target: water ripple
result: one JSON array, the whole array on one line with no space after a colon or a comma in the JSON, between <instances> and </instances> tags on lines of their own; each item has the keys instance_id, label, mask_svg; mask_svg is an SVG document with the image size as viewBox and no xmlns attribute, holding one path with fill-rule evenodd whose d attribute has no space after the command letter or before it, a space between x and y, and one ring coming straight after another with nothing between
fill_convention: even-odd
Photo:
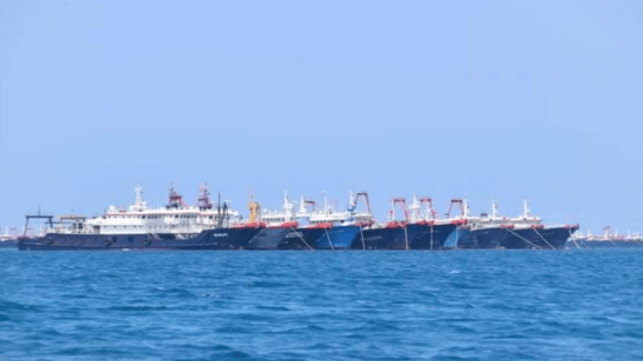
<instances>
[{"instance_id":1,"label":"water ripple","mask_svg":"<svg viewBox=\"0 0 643 361\"><path fill-rule=\"evenodd\" d=\"M641 359L640 351L643 347L643 250L543 252L524 251L486 252L118 252L103 253L73 252L0 252L0 337L0 354L8 360L122 360L392 360L594 360Z\"/></svg>"}]
</instances>

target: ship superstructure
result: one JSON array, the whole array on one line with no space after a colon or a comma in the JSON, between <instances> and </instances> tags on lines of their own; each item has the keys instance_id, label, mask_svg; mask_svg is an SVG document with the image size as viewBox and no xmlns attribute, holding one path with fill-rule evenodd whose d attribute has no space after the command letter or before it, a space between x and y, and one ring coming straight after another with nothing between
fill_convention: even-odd
<instances>
[{"instance_id":1,"label":"ship superstructure","mask_svg":"<svg viewBox=\"0 0 643 361\"><path fill-rule=\"evenodd\" d=\"M632 234L630 231L625 235L619 234L617 229L612 232L610 225L603 228L603 233L600 235L594 235L589 229L586 233L576 232L570 240L571 241L580 248L620 247L643 247L643 236L639 233Z\"/></svg>"},{"instance_id":2,"label":"ship superstructure","mask_svg":"<svg viewBox=\"0 0 643 361\"><path fill-rule=\"evenodd\" d=\"M349 205L345 211L336 211L333 206L329 204L328 199L325 193L322 194L324 201L323 208L316 210L309 211L304 207L300 207L300 211L298 216L301 225L299 229L308 229L311 234L311 245L317 249L329 249L334 250L339 249L364 248L363 237L363 231L364 227L369 227L374 223L372 215L370 211L370 204L367 192L360 192L356 194L349 192ZM358 208L358 199L363 198L366 205L366 211ZM320 234L316 239L314 229L321 229ZM307 199L306 204L314 204L316 203ZM302 205L305 201L302 197Z\"/></svg>"},{"instance_id":3,"label":"ship superstructure","mask_svg":"<svg viewBox=\"0 0 643 361\"><path fill-rule=\"evenodd\" d=\"M17 237L18 239L17 230L14 228L7 228L4 231L4 233L2 229L0 229L0 248L16 247L17 243Z\"/></svg>"},{"instance_id":4,"label":"ship superstructure","mask_svg":"<svg viewBox=\"0 0 643 361\"><path fill-rule=\"evenodd\" d=\"M151 208L143 198L143 189L140 185L135 188L135 202L126 209L111 205L102 216L89 219L80 216L76 217L72 216L62 217L71 222L61 222L53 229L48 229L47 232L66 233L83 233L113 235L124 234L174 234L183 237L192 234L197 234L205 230L220 227L226 227L241 222L241 217L239 212L228 209L226 204L214 207L210 199L210 194L206 185L200 186L199 197L195 206L188 206L181 195L172 185L169 190L168 201L166 207Z\"/></svg>"},{"instance_id":5,"label":"ship superstructure","mask_svg":"<svg viewBox=\"0 0 643 361\"><path fill-rule=\"evenodd\" d=\"M298 214L295 210L295 204L289 199L287 191L284 191L282 210L270 210L262 208L260 204L251 197L251 202L249 203L251 223L255 223L262 229L242 247L245 249L256 250L271 250L283 248L296 248L292 243L301 240L301 235L296 232L299 225L297 221ZM287 237L294 238L293 242L286 242Z\"/></svg>"},{"instance_id":6,"label":"ship superstructure","mask_svg":"<svg viewBox=\"0 0 643 361\"><path fill-rule=\"evenodd\" d=\"M492 248L515 249L527 248L538 249L563 249L567 240L577 229L578 225L557 225L547 226L543 224L541 218L530 214L530 205L528 200L523 201L522 213L519 217L510 218L498 215L498 203L493 200L491 215L484 213L478 218L467 218L468 225L458 232L459 238L456 247L465 248Z\"/></svg>"},{"instance_id":7,"label":"ship superstructure","mask_svg":"<svg viewBox=\"0 0 643 361\"><path fill-rule=\"evenodd\" d=\"M54 223L51 216L27 216L27 218L49 217L49 225L43 237L19 242L19 249L95 249L148 248L171 249L237 249L249 236L253 236L256 232L253 227L238 229L234 226L240 223L241 217L238 212L230 210L226 202L221 204L220 198L215 208L210 199L207 185L202 185L200 191L196 206L188 206L173 186L170 187L167 206L160 208L150 208L144 200L142 187L137 186L135 190L135 201L127 210L112 206L101 216L88 219L84 216L71 214L60 216L58 222Z\"/></svg>"},{"instance_id":8,"label":"ship superstructure","mask_svg":"<svg viewBox=\"0 0 643 361\"><path fill-rule=\"evenodd\" d=\"M453 198L443 219L435 208L431 198L414 196L408 207L405 198L391 198L387 221L381 223L374 220L367 192L350 193L347 210L337 212L323 193L323 207L318 207L315 201L302 196L298 204L289 199L288 192L284 192L282 208L278 210L266 210L250 194L249 219L244 222L240 213L230 209L227 202L212 202L206 185L201 186L196 204L192 207L185 202L182 195L171 185L165 207L150 207L143 197L143 188L137 185L133 204L126 208L111 206L102 215L90 218L75 214L61 215L55 223L52 216L39 214L28 216L24 234L19 237L19 249L108 249L131 248L198 249L247 249L260 250L283 249L392 249L507 248L558 249L565 247L565 243L577 229L577 225L544 225L540 217L531 215L529 202L524 200L521 216L511 218L499 215L497 202L493 200L490 214L471 215L467 199ZM625 236L611 235L608 230L600 242L613 244L617 242L642 246L642 236L629 234ZM46 232L36 237L29 226L29 219L46 218L49 222ZM578 236L570 238L577 246L582 237ZM593 241L592 236L583 241ZM0 241L8 239L6 235Z\"/></svg>"}]
</instances>

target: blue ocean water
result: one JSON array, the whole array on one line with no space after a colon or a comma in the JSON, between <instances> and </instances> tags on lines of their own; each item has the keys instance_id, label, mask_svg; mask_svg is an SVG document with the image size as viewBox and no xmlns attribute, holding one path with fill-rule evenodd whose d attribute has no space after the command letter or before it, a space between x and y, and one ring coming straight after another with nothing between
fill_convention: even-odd
<instances>
[{"instance_id":1,"label":"blue ocean water","mask_svg":"<svg viewBox=\"0 0 643 361\"><path fill-rule=\"evenodd\" d=\"M643 250L505 251L410 252L351 252L36 252L0 251L0 360L441 360L643 360Z\"/></svg>"}]
</instances>

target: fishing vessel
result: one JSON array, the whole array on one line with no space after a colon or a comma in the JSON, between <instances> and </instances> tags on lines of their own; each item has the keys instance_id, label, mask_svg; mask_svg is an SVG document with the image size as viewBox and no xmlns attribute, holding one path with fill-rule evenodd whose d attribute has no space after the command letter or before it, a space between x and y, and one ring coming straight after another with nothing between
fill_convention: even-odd
<instances>
[{"instance_id":1,"label":"fishing vessel","mask_svg":"<svg viewBox=\"0 0 643 361\"><path fill-rule=\"evenodd\" d=\"M325 234L333 227L333 223L323 219L315 218L317 214L315 208L316 202L301 196L299 211L295 215L297 224L297 228L288 233L283 241L278 247L278 249L299 249L310 250L317 249L317 240Z\"/></svg>"},{"instance_id":2,"label":"fishing vessel","mask_svg":"<svg viewBox=\"0 0 643 361\"><path fill-rule=\"evenodd\" d=\"M244 244L243 248L250 250L302 249L312 249L310 242L317 238L323 231L323 227L308 227L300 228L298 218L306 217L306 212L302 209L298 215L295 209L295 204L289 199L287 191L284 191L282 210L270 210L262 209L260 204L254 200L252 195L249 203L250 215L249 222L258 224L261 229L258 233ZM302 197L302 207L306 206Z\"/></svg>"},{"instance_id":3,"label":"fishing vessel","mask_svg":"<svg viewBox=\"0 0 643 361\"><path fill-rule=\"evenodd\" d=\"M370 210L370 204L367 192L360 192L356 194L349 192L349 204L346 210L342 212L336 212L333 207L329 204L327 197L323 193L324 201L324 208L318 211L314 210L307 215L307 219L308 227L319 227L323 228L323 233L310 244L316 249L336 250L349 249L362 249L366 247L363 241L363 228L372 226L374 222L372 214ZM358 201L362 197L366 205L366 210L358 209ZM314 202L308 201L310 203L314 204ZM303 216L301 221L304 221Z\"/></svg>"},{"instance_id":4,"label":"fishing vessel","mask_svg":"<svg viewBox=\"0 0 643 361\"><path fill-rule=\"evenodd\" d=\"M0 248L14 248L16 247L18 242L17 239L17 232L15 228L6 228L3 234L1 228L0 231L0 244Z\"/></svg>"},{"instance_id":5,"label":"fishing vessel","mask_svg":"<svg viewBox=\"0 0 643 361\"><path fill-rule=\"evenodd\" d=\"M512 218L498 216L498 203L493 200L491 216L484 213L479 218L470 220L470 230L461 239L459 246L463 248L487 248L522 249L526 248L537 249L564 249L567 239L578 229L578 225L557 225L547 226L543 224L540 217L530 215L529 200L523 201L523 212L521 216Z\"/></svg>"},{"instance_id":6,"label":"fishing vessel","mask_svg":"<svg viewBox=\"0 0 643 361\"><path fill-rule=\"evenodd\" d=\"M373 226L374 221L371 209L369 197L367 192L359 192L355 194L349 191L349 203L345 212L335 213L325 197L325 202L324 211L320 214L312 215L310 220L311 224L329 222L333 226L325 232L316 242L317 249L329 249L333 250L350 249L365 249L366 245L364 238L364 228ZM364 200L365 207L358 207L360 198Z\"/></svg>"},{"instance_id":7,"label":"fishing vessel","mask_svg":"<svg viewBox=\"0 0 643 361\"><path fill-rule=\"evenodd\" d=\"M44 236L31 239L21 239L18 243L19 250L105 250L128 249L237 249L261 229L252 225L242 224L240 214L230 209L226 203L221 204L220 197L216 208L211 201L206 185L201 186L197 206L188 206L172 185L169 190L168 203L164 208L150 208L144 199L142 187L136 186L134 204L127 209L111 206L103 215L92 218L71 214L60 216L57 222L53 222L53 216L40 214L27 216L27 225L30 219L45 218L48 225Z\"/></svg>"},{"instance_id":8,"label":"fishing vessel","mask_svg":"<svg viewBox=\"0 0 643 361\"><path fill-rule=\"evenodd\" d=\"M412 202L409 207L408 213L410 214L409 223L411 225L420 227L421 233L410 245L410 249L423 249L432 250L444 248L448 240L454 233L458 227L466 223L461 219L441 219L438 214L433 205L433 200L429 197L423 197L419 198L414 196Z\"/></svg>"},{"instance_id":9,"label":"fishing vessel","mask_svg":"<svg viewBox=\"0 0 643 361\"><path fill-rule=\"evenodd\" d=\"M443 222L434 218L436 213L432 208L429 198L425 198L426 202L431 207L427 210L430 214L423 214L418 208L420 202L415 198L412 207L412 213L407 207L405 198L393 198L390 202L391 207L389 214L388 222L384 224L375 223L363 231L364 237L364 245L366 249L402 249L406 250L415 249L435 249L442 248L449 235L454 231L458 224L450 221ZM397 220L396 215L396 211L399 206L404 216L403 220Z\"/></svg>"},{"instance_id":10,"label":"fishing vessel","mask_svg":"<svg viewBox=\"0 0 643 361\"><path fill-rule=\"evenodd\" d=\"M458 223L458 227L451 237L447 241L446 246L450 248L461 249L475 249L498 248L500 247L501 240L507 231L501 226L503 222L502 218L497 216L495 209L495 202L493 207L491 216L485 213L478 217L471 215L468 200L459 198L451 199L447 215L447 219ZM460 209L459 215L457 212L452 217L452 211Z\"/></svg>"},{"instance_id":11,"label":"fishing vessel","mask_svg":"<svg viewBox=\"0 0 643 361\"><path fill-rule=\"evenodd\" d=\"M579 248L618 248L643 247L643 236L640 234L631 234L629 231L627 235L620 235L616 229L612 234L610 225L603 228L603 232L601 235L597 236L593 234L588 230L586 234L579 232L575 233L570 240L571 243Z\"/></svg>"},{"instance_id":12,"label":"fishing vessel","mask_svg":"<svg viewBox=\"0 0 643 361\"><path fill-rule=\"evenodd\" d=\"M544 225L540 217L530 215L531 210L529 200L523 200L523 212L521 216L511 219L509 223L513 226L508 229L507 237L504 242L504 248L511 248L556 249L561 249L565 248L567 240L578 230L578 225L571 224L559 225Z\"/></svg>"}]
</instances>

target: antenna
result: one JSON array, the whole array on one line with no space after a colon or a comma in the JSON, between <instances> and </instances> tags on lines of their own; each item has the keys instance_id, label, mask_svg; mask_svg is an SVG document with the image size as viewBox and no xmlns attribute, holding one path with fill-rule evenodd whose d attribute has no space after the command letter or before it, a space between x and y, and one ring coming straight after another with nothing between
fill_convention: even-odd
<instances>
[{"instance_id":1,"label":"antenna","mask_svg":"<svg viewBox=\"0 0 643 361\"><path fill-rule=\"evenodd\" d=\"M328 198L327 194L324 190L322 193L322 195L324 202L324 211L325 213L329 213L329 209Z\"/></svg>"},{"instance_id":2,"label":"antenna","mask_svg":"<svg viewBox=\"0 0 643 361\"><path fill-rule=\"evenodd\" d=\"M135 188L135 205L139 205L143 203L143 189L141 185L139 184L137 184Z\"/></svg>"},{"instance_id":3,"label":"antenna","mask_svg":"<svg viewBox=\"0 0 643 361\"><path fill-rule=\"evenodd\" d=\"M528 218L530 210L529 206L530 206L529 200L528 199L524 199L523 204L523 216L524 218Z\"/></svg>"},{"instance_id":4,"label":"antenna","mask_svg":"<svg viewBox=\"0 0 643 361\"><path fill-rule=\"evenodd\" d=\"M498 203L496 199L493 199L492 202L491 214L491 218L493 219L497 218L498 210Z\"/></svg>"},{"instance_id":5,"label":"antenna","mask_svg":"<svg viewBox=\"0 0 643 361\"><path fill-rule=\"evenodd\" d=\"M409 207L410 212L412 221L418 221L422 219L421 206L416 195L413 195L413 198L410 206Z\"/></svg>"}]
</instances>

